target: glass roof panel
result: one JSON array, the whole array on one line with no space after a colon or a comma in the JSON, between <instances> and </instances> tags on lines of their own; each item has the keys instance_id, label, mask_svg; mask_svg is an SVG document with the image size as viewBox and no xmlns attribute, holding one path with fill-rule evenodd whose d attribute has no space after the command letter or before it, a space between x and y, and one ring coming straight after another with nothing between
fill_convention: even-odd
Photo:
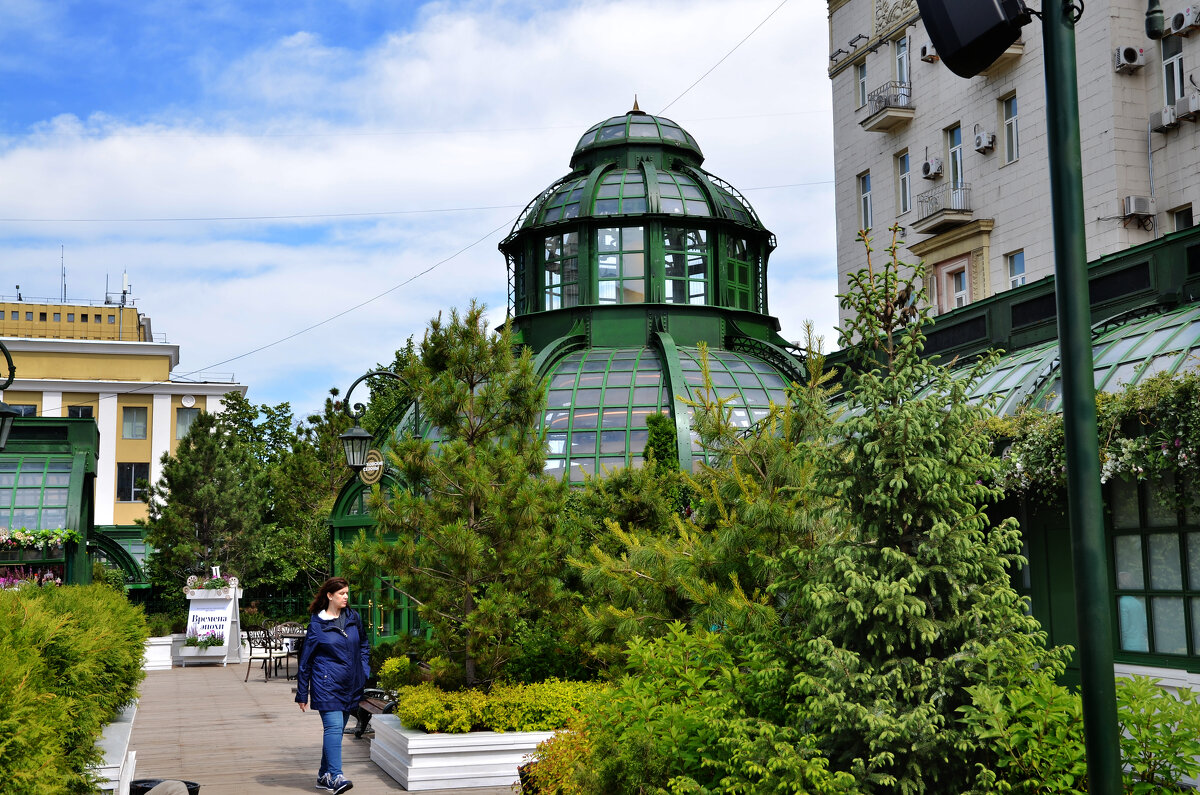
<instances>
[{"instance_id":1,"label":"glass roof panel","mask_svg":"<svg viewBox=\"0 0 1200 795\"><path fill-rule=\"evenodd\" d=\"M0 464L0 530L14 530L59 529L65 527L69 495L70 459L66 457L51 457L38 455L20 457Z\"/></svg>"}]
</instances>

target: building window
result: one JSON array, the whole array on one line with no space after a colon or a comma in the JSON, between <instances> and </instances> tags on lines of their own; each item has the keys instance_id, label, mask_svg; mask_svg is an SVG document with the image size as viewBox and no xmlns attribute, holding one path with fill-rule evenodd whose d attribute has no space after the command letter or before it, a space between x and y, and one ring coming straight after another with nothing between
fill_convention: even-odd
<instances>
[{"instance_id":1,"label":"building window","mask_svg":"<svg viewBox=\"0 0 1200 795\"><path fill-rule=\"evenodd\" d=\"M1193 217L1192 208L1189 204L1189 206L1173 211L1172 216L1174 223L1174 230L1179 231L1193 227Z\"/></svg>"},{"instance_id":2,"label":"building window","mask_svg":"<svg viewBox=\"0 0 1200 795\"><path fill-rule=\"evenodd\" d=\"M56 322L61 322L61 313L57 312L53 314L53 321Z\"/></svg>"},{"instance_id":3,"label":"building window","mask_svg":"<svg viewBox=\"0 0 1200 795\"><path fill-rule=\"evenodd\" d=\"M946 129L946 141L948 153L949 173L952 189L963 187L964 174L963 169L962 133L960 124Z\"/></svg>"},{"instance_id":4,"label":"building window","mask_svg":"<svg viewBox=\"0 0 1200 795\"><path fill-rule=\"evenodd\" d=\"M622 228L604 228L597 230L597 244L598 304L612 304L644 303L646 294L645 279L645 235L643 227L626 227Z\"/></svg>"},{"instance_id":5,"label":"building window","mask_svg":"<svg viewBox=\"0 0 1200 795\"><path fill-rule=\"evenodd\" d=\"M25 320L28 321L32 321L33 319L33 314L31 311L27 311L25 315Z\"/></svg>"},{"instance_id":6,"label":"building window","mask_svg":"<svg viewBox=\"0 0 1200 795\"><path fill-rule=\"evenodd\" d=\"M80 322L85 323L89 322L88 321L89 317L87 313L81 313L80 316Z\"/></svg>"},{"instance_id":7,"label":"building window","mask_svg":"<svg viewBox=\"0 0 1200 795\"><path fill-rule=\"evenodd\" d=\"M147 489L147 482L149 478L149 463L135 462L137 463L117 463L117 494L116 498L118 502L140 502Z\"/></svg>"},{"instance_id":8,"label":"building window","mask_svg":"<svg viewBox=\"0 0 1200 795\"><path fill-rule=\"evenodd\" d=\"M1121 651L1151 653L1161 655L1195 655L1200 648L1200 533L1182 526L1183 511L1178 510L1173 477L1169 476L1162 479L1140 483L1118 478L1109 483L1113 576L1117 613L1118 647ZM1186 523L1193 528L1196 520L1189 509Z\"/></svg>"},{"instance_id":9,"label":"building window","mask_svg":"<svg viewBox=\"0 0 1200 795\"><path fill-rule=\"evenodd\" d=\"M858 107L861 107L867 104L868 91L867 88L867 70L865 62L855 65L856 90Z\"/></svg>"},{"instance_id":10,"label":"building window","mask_svg":"<svg viewBox=\"0 0 1200 795\"><path fill-rule=\"evenodd\" d=\"M101 314L94 314L93 320L96 324L101 322ZM113 318L114 317L110 316L109 321L110 323L113 322Z\"/></svg>"},{"instance_id":11,"label":"building window","mask_svg":"<svg viewBox=\"0 0 1200 795\"><path fill-rule=\"evenodd\" d=\"M703 230L666 227L663 232L665 263L665 301L669 303L699 305L707 305L708 260L707 232Z\"/></svg>"},{"instance_id":12,"label":"building window","mask_svg":"<svg viewBox=\"0 0 1200 795\"><path fill-rule=\"evenodd\" d=\"M73 313L67 313L67 322L74 322L75 318L75 314Z\"/></svg>"},{"instance_id":13,"label":"building window","mask_svg":"<svg viewBox=\"0 0 1200 795\"><path fill-rule=\"evenodd\" d=\"M873 224L873 212L871 196L871 184L870 173L867 172L858 176L859 198L860 230L868 230L872 228Z\"/></svg>"},{"instance_id":14,"label":"building window","mask_svg":"<svg viewBox=\"0 0 1200 795\"><path fill-rule=\"evenodd\" d=\"M908 212L911 208L911 180L910 157L908 153L904 152L896 157L897 182L898 194L898 205L900 214Z\"/></svg>"},{"instance_id":15,"label":"building window","mask_svg":"<svg viewBox=\"0 0 1200 795\"><path fill-rule=\"evenodd\" d=\"M37 417L37 408L35 404L10 404L10 408L16 411L15 417Z\"/></svg>"},{"instance_id":16,"label":"building window","mask_svg":"<svg viewBox=\"0 0 1200 795\"><path fill-rule=\"evenodd\" d=\"M757 310L754 299L755 291L754 287L756 257L751 253L751 249L745 238L727 237L726 279L727 303L731 308Z\"/></svg>"},{"instance_id":17,"label":"building window","mask_svg":"<svg viewBox=\"0 0 1200 795\"><path fill-rule=\"evenodd\" d=\"M1184 81L1182 54L1182 43L1179 36L1169 36L1161 39L1165 104L1174 105L1182 96L1186 87Z\"/></svg>"},{"instance_id":18,"label":"building window","mask_svg":"<svg viewBox=\"0 0 1200 795\"><path fill-rule=\"evenodd\" d=\"M115 316L114 314L110 314L107 316L107 320L108 324L115 324Z\"/></svg>"},{"instance_id":19,"label":"building window","mask_svg":"<svg viewBox=\"0 0 1200 795\"><path fill-rule=\"evenodd\" d=\"M40 312L39 315L39 322L46 322L47 320L47 313L45 312Z\"/></svg>"},{"instance_id":20,"label":"building window","mask_svg":"<svg viewBox=\"0 0 1200 795\"><path fill-rule=\"evenodd\" d=\"M68 418L75 418L88 419L93 418L93 407L89 405L72 405L67 407L67 414Z\"/></svg>"},{"instance_id":21,"label":"building window","mask_svg":"<svg viewBox=\"0 0 1200 795\"><path fill-rule=\"evenodd\" d=\"M1023 251L1019 251L1006 255L1007 268L1010 289L1024 285L1026 282L1024 256Z\"/></svg>"},{"instance_id":22,"label":"building window","mask_svg":"<svg viewBox=\"0 0 1200 795\"><path fill-rule=\"evenodd\" d=\"M147 439L147 417L148 411L147 407L123 407L123 414L122 439Z\"/></svg>"},{"instance_id":23,"label":"building window","mask_svg":"<svg viewBox=\"0 0 1200 795\"><path fill-rule=\"evenodd\" d=\"M970 303L970 286L969 281L968 258L964 256L949 260L934 267L935 278L933 282L937 291L935 302L940 312L947 312Z\"/></svg>"},{"instance_id":24,"label":"building window","mask_svg":"<svg viewBox=\"0 0 1200 795\"><path fill-rule=\"evenodd\" d=\"M14 309L11 313L11 320L16 321L20 320L19 319L19 312L15 310Z\"/></svg>"},{"instance_id":25,"label":"building window","mask_svg":"<svg viewBox=\"0 0 1200 795\"><path fill-rule=\"evenodd\" d=\"M200 408L193 408L181 407L176 409L176 420L175 439L181 439L186 435L192 424L199 415Z\"/></svg>"},{"instance_id":26,"label":"building window","mask_svg":"<svg viewBox=\"0 0 1200 795\"><path fill-rule=\"evenodd\" d=\"M1015 95L1002 101L1002 111L1004 123L1004 133L1005 163L1011 163L1019 158L1019 133L1017 99Z\"/></svg>"},{"instance_id":27,"label":"building window","mask_svg":"<svg viewBox=\"0 0 1200 795\"><path fill-rule=\"evenodd\" d=\"M570 232L565 234L549 236L545 240L545 278L544 287L545 309L550 310L579 305L578 233Z\"/></svg>"},{"instance_id":28,"label":"building window","mask_svg":"<svg viewBox=\"0 0 1200 795\"><path fill-rule=\"evenodd\" d=\"M896 80L900 83L908 83L910 71L909 68L909 50L907 37L903 37L894 41L894 47L896 70Z\"/></svg>"}]
</instances>

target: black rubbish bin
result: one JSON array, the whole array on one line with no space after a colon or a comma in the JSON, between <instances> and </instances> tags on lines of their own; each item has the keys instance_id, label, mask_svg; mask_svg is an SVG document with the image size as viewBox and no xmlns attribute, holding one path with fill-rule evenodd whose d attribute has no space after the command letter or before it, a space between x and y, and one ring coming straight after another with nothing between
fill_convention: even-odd
<instances>
[{"instance_id":1,"label":"black rubbish bin","mask_svg":"<svg viewBox=\"0 0 1200 795\"><path fill-rule=\"evenodd\" d=\"M146 795L156 786L164 781L170 781L174 779L140 779L131 781L130 786L130 795ZM198 795L200 788L200 784L194 782L178 780L187 787L188 795Z\"/></svg>"}]
</instances>

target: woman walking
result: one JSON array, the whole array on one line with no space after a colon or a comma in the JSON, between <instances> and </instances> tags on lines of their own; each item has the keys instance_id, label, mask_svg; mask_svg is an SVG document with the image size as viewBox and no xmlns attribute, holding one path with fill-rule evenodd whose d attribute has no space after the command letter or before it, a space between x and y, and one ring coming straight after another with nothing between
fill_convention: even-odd
<instances>
[{"instance_id":1,"label":"woman walking","mask_svg":"<svg viewBox=\"0 0 1200 795\"><path fill-rule=\"evenodd\" d=\"M320 712L323 726L322 753L316 787L335 793L342 793L352 788L352 783L344 777L342 767L342 736L350 715L361 699L369 672L369 645L359 614L348 607L349 584L344 578L336 577L327 580L317 592L309 608L311 618L298 664L296 701L303 713L310 705Z\"/></svg>"}]
</instances>

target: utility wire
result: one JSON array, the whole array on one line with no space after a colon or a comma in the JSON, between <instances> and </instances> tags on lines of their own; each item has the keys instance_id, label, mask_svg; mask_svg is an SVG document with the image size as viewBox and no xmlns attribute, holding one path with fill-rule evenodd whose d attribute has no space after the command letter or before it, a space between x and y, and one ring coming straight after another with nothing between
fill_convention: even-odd
<instances>
[{"instance_id":1,"label":"utility wire","mask_svg":"<svg viewBox=\"0 0 1200 795\"><path fill-rule=\"evenodd\" d=\"M169 222L209 222L298 220L382 217L408 215L470 212L500 209L511 209L522 205L495 205L491 206L459 207L350 213L331 213L280 215L187 217L100 218L0 218L0 222L23 223L146 223Z\"/></svg>"},{"instance_id":2,"label":"utility wire","mask_svg":"<svg viewBox=\"0 0 1200 795\"><path fill-rule=\"evenodd\" d=\"M679 95L659 111L658 115L665 113L671 106L688 93L718 67L775 15L789 0L784 0L774 9L753 29L715 64L690 85Z\"/></svg>"}]
</instances>

